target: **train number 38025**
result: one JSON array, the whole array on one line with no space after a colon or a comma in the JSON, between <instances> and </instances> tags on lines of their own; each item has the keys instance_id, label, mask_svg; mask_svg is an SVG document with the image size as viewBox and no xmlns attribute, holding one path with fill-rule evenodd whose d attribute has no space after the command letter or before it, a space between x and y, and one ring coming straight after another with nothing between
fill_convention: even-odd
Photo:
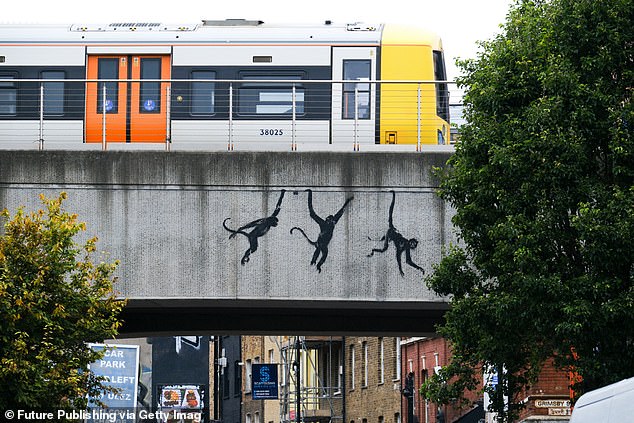
<instances>
[{"instance_id":1,"label":"train number 38025","mask_svg":"<svg viewBox=\"0 0 634 423\"><path fill-rule=\"evenodd\" d=\"M260 136L283 136L284 134L283 130L281 129L260 129Z\"/></svg>"}]
</instances>

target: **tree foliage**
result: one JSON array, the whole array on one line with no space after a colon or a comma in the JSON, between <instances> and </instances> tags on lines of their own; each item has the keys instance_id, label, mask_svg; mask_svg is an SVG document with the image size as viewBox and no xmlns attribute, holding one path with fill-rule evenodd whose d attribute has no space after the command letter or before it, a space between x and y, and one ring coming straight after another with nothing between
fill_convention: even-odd
<instances>
[{"instance_id":1,"label":"tree foliage","mask_svg":"<svg viewBox=\"0 0 634 423\"><path fill-rule=\"evenodd\" d=\"M457 397L458 391L482 377L474 366L491 366L506 370L497 390L490 389L502 419L512 420L520 406L516 395L536 379L545 360L554 357L559 368L573 370L581 377L574 387L578 393L634 375L634 155L632 94L634 83L634 3L630 0L520 0L511 7L500 35L482 44L477 58L459 63L465 75L459 82L465 89L465 124L455 153L442 175L440 195L457 209L453 222L459 230L460 246L453 246L426 281L437 293L454 297L440 333L451 341L454 353L451 365L423 387L422 394L443 404ZM502 394L511 398L508 410L504 411Z\"/></svg>"},{"instance_id":2,"label":"tree foliage","mask_svg":"<svg viewBox=\"0 0 634 423\"><path fill-rule=\"evenodd\" d=\"M86 367L103 353L93 352L86 342L101 342L114 337L120 324L117 317L125 302L117 299L113 290L115 263L93 263L97 238L91 238L81 246L72 239L81 231L85 231L85 224L77 221L77 216L63 211L62 204L67 195L63 192L58 198L50 199L40 196L46 210L29 213L20 208L12 218L6 209L1 213L7 220L0 238L0 352L0 409L53 410L57 409L86 408L86 394L94 395L102 389L101 382Z\"/></svg>"}]
</instances>

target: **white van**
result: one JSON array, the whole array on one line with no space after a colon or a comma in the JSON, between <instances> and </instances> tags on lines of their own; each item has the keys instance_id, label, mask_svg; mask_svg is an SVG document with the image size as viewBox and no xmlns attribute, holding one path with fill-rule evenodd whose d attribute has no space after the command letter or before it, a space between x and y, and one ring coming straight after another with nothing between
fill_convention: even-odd
<instances>
[{"instance_id":1,"label":"white van","mask_svg":"<svg viewBox=\"0 0 634 423\"><path fill-rule=\"evenodd\" d=\"M569 423L617 423L634 422L634 377L633 377L583 394L576 403Z\"/></svg>"}]
</instances>

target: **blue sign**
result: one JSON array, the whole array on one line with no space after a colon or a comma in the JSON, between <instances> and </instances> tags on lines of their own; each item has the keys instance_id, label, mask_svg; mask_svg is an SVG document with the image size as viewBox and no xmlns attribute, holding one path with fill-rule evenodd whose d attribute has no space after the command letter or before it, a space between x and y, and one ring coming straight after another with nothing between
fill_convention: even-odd
<instances>
[{"instance_id":1,"label":"blue sign","mask_svg":"<svg viewBox=\"0 0 634 423\"><path fill-rule=\"evenodd\" d=\"M256 400L261 399L278 399L278 364L252 364L252 399Z\"/></svg>"},{"instance_id":2,"label":"blue sign","mask_svg":"<svg viewBox=\"0 0 634 423\"><path fill-rule=\"evenodd\" d=\"M114 106L114 102L110 99L106 99L105 104L105 108L107 112L109 112L113 110Z\"/></svg>"},{"instance_id":3,"label":"blue sign","mask_svg":"<svg viewBox=\"0 0 634 423\"><path fill-rule=\"evenodd\" d=\"M90 365L90 370L97 376L101 376L105 378L103 385L112 387L117 389L117 392L103 392L101 396L97 398L89 398L89 406L94 407L94 399L101 401L110 409L129 410L132 416L136 404L138 379L139 345L123 345L91 344L90 347L96 351L105 351L104 356Z\"/></svg>"},{"instance_id":4,"label":"blue sign","mask_svg":"<svg viewBox=\"0 0 634 423\"><path fill-rule=\"evenodd\" d=\"M144 101L143 106L146 111L154 111L156 107L156 105L155 101L151 99L148 99Z\"/></svg>"}]
</instances>

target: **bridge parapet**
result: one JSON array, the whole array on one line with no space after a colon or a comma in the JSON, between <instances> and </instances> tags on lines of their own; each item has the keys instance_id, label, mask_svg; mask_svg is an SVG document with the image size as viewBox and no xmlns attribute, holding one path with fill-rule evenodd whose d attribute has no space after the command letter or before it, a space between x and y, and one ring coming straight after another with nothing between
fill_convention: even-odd
<instances>
[{"instance_id":1,"label":"bridge parapet","mask_svg":"<svg viewBox=\"0 0 634 423\"><path fill-rule=\"evenodd\" d=\"M184 333L250 331L254 333L279 333L291 331L330 333L430 333L448 306L446 300L427 290L422 278L440 258L442 247L455 239L450 220L452 211L434 192L438 185L430 170L445 165L450 152L424 153L241 152L73 151L3 151L0 157L0 207L14 210L21 204L32 210L39 207L38 193L54 196L63 190L70 194L65 206L87 222L87 236L99 236L99 248L120 261L118 289L129 300L124 331L132 335L147 332Z\"/></svg>"}]
</instances>

